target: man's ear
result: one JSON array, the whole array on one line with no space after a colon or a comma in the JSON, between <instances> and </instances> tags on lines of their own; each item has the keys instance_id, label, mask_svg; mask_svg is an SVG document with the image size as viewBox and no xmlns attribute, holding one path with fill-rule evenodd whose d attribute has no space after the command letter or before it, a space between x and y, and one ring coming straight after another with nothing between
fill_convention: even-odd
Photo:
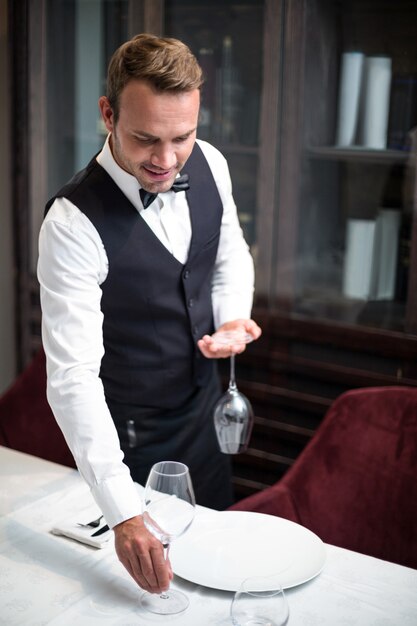
<instances>
[{"instance_id":1,"label":"man's ear","mask_svg":"<svg viewBox=\"0 0 417 626\"><path fill-rule=\"evenodd\" d=\"M98 101L98 104L101 115L106 128L109 132L113 132L114 128L114 115L112 107L110 105L108 98L105 96L101 96Z\"/></svg>"}]
</instances>

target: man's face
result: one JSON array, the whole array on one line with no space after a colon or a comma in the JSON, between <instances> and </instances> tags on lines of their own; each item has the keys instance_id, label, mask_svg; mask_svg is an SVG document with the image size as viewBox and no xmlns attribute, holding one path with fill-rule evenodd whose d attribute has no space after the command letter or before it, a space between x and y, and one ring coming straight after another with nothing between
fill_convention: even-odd
<instances>
[{"instance_id":1,"label":"man's face","mask_svg":"<svg viewBox=\"0 0 417 626\"><path fill-rule=\"evenodd\" d=\"M163 192L170 189L175 178L190 155L195 142L200 100L200 93L197 89L192 91L173 94L156 92L145 82L133 79L124 87L119 100L119 118L115 124L113 112L106 97L101 97L99 101L100 110L107 129L111 134L110 143L113 155L119 166L134 176L145 190L155 193Z\"/></svg>"}]
</instances>

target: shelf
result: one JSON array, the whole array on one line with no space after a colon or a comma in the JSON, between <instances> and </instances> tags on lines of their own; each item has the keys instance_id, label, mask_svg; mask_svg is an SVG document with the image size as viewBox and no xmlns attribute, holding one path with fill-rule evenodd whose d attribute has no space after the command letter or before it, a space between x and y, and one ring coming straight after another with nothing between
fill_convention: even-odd
<instances>
[{"instance_id":1,"label":"shelf","mask_svg":"<svg viewBox=\"0 0 417 626\"><path fill-rule=\"evenodd\" d=\"M372 299L364 300L349 298L335 292L333 296L323 290L322 292L312 293L299 298L294 304L294 312L315 319L321 319L349 324L358 324L364 327L374 327L401 332L404 328L405 310L405 303L394 300L378 300Z\"/></svg>"},{"instance_id":2,"label":"shelf","mask_svg":"<svg viewBox=\"0 0 417 626\"><path fill-rule=\"evenodd\" d=\"M352 161L357 162L389 164L406 162L410 156L410 152L395 150L390 150L368 149L359 147L341 148L330 146L309 147L307 153L310 158L333 161Z\"/></svg>"},{"instance_id":3,"label":"shelf","mask_svg":"<svg viewBox=\"0 0 417 626\"><path fill-rule=\"evenodd\" d=\"M214 140L211 142L222 152L230 155L234 154L243 155L250 155L257 156L260 149L256 146L250 146L243 144L224 144L217 142Z\"/></svg>"}]
</instances>

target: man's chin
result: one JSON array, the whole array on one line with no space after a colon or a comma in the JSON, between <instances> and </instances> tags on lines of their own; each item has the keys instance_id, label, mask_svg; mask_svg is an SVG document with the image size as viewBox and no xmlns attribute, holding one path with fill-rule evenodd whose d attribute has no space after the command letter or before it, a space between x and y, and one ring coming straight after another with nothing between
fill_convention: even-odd
<instances>
[{"instance_id":1,"label":"man's chin","mask_svg":"<svg viewBox=\"0 0 417 626\"><path fill-rule=\"evenodd\" d=\"M156 182L142 181L144 182L139 181L142 187L147 191L151 193L162 193L166 192L170 190L174 182L175 178L170 179L172 180L166 181Z\"/></svg>"},{"instance_id":2,"label":"man's chin","mask_svg":"<svg viewBox=\"0 0 417 626\"><path fill-rule=\"evenodd\" d=\"M151 193L163 193L170 190L174 182L178 172L178 168L170 172L169 178L161 178L159 181L157 176L153 176L148 174L146 168L142 168L142 180L138 178L139 182L143 188L147 191Z\"/></svg>"}]
</instances>

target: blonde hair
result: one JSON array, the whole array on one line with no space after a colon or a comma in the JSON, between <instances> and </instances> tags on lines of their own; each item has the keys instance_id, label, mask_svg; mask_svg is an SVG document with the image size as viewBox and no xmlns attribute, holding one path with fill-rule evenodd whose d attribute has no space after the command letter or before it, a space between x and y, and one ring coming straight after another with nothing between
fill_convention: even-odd
<instances>
[{"instance_id":1,"label":"blonde hair","mask_svg":"<svg viewBox=\"0 0 417 626\"><path fill-rule=\"evenodd\" d=\"M128 82L133 79L146 81L157 91L163 92L168 91L175 92L190 91L201 88L203 81L202 70L197 60L185 43L173 38L163 38L149 34L139 34L123 44L115 51L109 63L107 79L107 96L117 122L119 114L119 98L122 91Z\"/></svg>"}]
</instances>

